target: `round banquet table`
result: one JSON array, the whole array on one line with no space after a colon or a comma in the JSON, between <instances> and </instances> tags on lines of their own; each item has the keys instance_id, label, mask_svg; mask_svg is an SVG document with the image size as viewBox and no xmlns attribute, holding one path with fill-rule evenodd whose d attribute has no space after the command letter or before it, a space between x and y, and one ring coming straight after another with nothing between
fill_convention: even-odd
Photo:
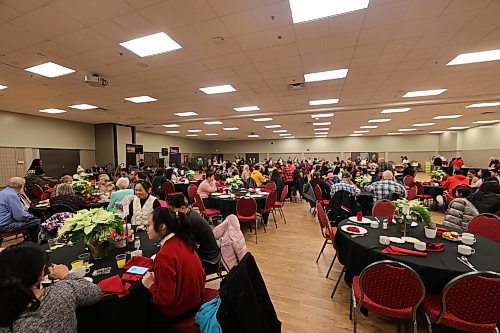
<instances>
[{"instance_id":1,"label":"round banquet table","mask_svg":"<svg viewBox=\"0 0 500 333\"><path fill-rule=\"evenodd\" d=\"M30 205L29 212L31 213L37 217L41 218L43 222L47 218L51 217L46 215L51 212L49 211L50 205L46 206L39 206L39 202L34 202ZM109 201L99 201L97 202L86 202L86 208L82 208L84 209L101 208L105 208L109 205Z\"/></svg>"},{"instance_id":2,"label":"round banquet table","mask_svg":"<svg viewBox=\"0 0 500 333\"><path fill-rule=\"evenodd\" d=\"M219 209L224 220L230 214L236 214L236 206L238 201L240 197L245 195L247 192L239 192L234 196L230 198L224 198L226 197L221 198L218 196L210 196L208 199L209 204L208 207L212 208ZM253 197L257 204L257 212L265 207L265 203L268 193L264 192L260 192L261 197Z\"/></svg>"},{"instance_id":3,"label":"round banquet table","mask_svg":"<svg viewBox=\"0 0 500 333\"><path fill-rule=\"evenodd\" d=\"M120 298L115 295L103 297L98 303L88 306L82 306L77 309L78 332L135 332L147 332L148 328L148 316L157 309L152 305L150 294L142 285L141 281L131 282L131 285L128 295ZM120 249L111 248L107 257L96 261L90 260L94 265L90 267L90 272L85 276L92 277L94 284L114 275L120 275L124 273L125 269L118 269L115 260L116 255L129 251L133 251L133 243L130 243L128 247ZM49 266L51 263L64 264L71 268L71 262L78 259L78 255L87 252L85 245L81 239L72 246L65 246L49 252ZM159 250L158 244L148 239L146 231L140 231L135 234L139 236L141 243L141 249L144 257L150 257ZM110 274L95 276L91 275L94 270L106 267L111 267ZM45 244L44 249L49 247Z\"/></svg>"},{"instance_id":4,"label":"round banquet table","mask_svg":"<svg viewBox=\"0 0 500 333\"><path fill-rule=\"evenodd\" d=\"M423 185L424 193L425 194L429 194L433 196L434 200L435 200L438 195L443 195L444 192L444 188L440 186L428 185Z\"/></svg>"},{"instance_id":5,"label":"round banquet table","mask_svg":"<svg viewBox=\"0 0 500 333\"><path fill-rule=\"evenodd\" d=\"M420 224L414 228L409 228L407 236L416 238L425 242L444 243L444 252L428 252L427 257L391 255L380 253L387 246L379 244L379 235L402 237L402 233L398 231L396 225L391 225L387 230L383 230L381 226L377 229L372 229L369 224L360 225L369 231L366 236L353 238L347 233L339 229L344 225L349 224L358 225L347 220L343 220L339 225L335 238L339 262L344 265L346 270L344 280L350 287L353 277L360 274L363 269L371 263L383 260L392 260L401 262L413 268L421 277L428 291L440 293L447 282L460 275L472 271L455 258L460 255L457 250L457 246L463 243L450 241L438 237L428 240L424 235L424 226ZM473 246L477 253L468 257L470 263L480 270L500 272L500 245L493 241L476 235L476 242ZM413 250L413 243L396 244L391 242L391 245ZM449 231L460 231L457 229L446 227Z\"/></svg>"}]
</instances>

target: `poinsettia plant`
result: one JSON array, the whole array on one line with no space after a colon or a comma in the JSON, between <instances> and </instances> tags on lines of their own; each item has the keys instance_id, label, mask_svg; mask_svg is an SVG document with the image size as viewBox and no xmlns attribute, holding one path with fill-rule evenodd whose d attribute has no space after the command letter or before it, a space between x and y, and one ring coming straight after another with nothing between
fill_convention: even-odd
<instances>
[{"instance_id":1,"label":"poinsettia plant","mask_svg":"<svg viewBox=\"0 0 500 333\"><path fill-rule=\"evenodd\" d=\"M88 195L93 194L95 186L96 185L84 179L80 179L72 182L72 187L74 192L76 193L83 194L83 195L88 194Z\"/></svg>"},{"instance_id":2,"label":"poinsettia plant","mask_svg":"<svg viewBox=\"0 0 500 333\"><path fill-rule=\"evenodd\" d=\"M355 180L355 184L361 189L365 189L363 188L371 182L371 177L368 175L363 175L359 177L356 177Z\"/></svg>"},{"instance_id":3,"label":"poinsettia plant","mask_svg":"<svg viewBox=\"0 0 500 333\"><path fill-rule=\"evenodd\" d=\"M192 180L194 176L195 172L193 170L187 169L184 173L186 178L190 180Z\"/></svg>"},{"instance_id":4,"label":"poinsettia plant","mask_svg":"<svg viewBox=\"0 0 500 333\"><path fill-rule=\"evenodd\" d=\"M234 177L232 178L227 178L226 181L226 185L227 185L234 189L237 189L245 184L243 182L239 177Z\"/></svg>"},{"instance_id":5,"label":"poinsettia plant","mask_svg":"<svg viewBox=\"0 0 500 333\"><path fill-rule=\"evenodd\" d=\"M433 179L437 181L439 183L446 174L446 172L442 170L431 171L431 179Z\"/></svg>"}]
</instances>

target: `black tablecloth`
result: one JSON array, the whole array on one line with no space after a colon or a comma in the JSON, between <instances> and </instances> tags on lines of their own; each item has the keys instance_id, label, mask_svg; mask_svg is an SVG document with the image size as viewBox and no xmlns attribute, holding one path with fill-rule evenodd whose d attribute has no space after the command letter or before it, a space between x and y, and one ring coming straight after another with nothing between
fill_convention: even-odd
<instances>
[{"instance_id":1,"label":"black tablecloth","mask_svg":"<svg viewBox=\"0 0 500 333\"><path fill-rule=\"evenodd\" d=\"M444 188L440 186L427 185L423 185L424 193L424 194L428 194L432 195L434 199L439 195L443 195L444 191Z\"/></svg>"},{"instance_id":2,"label":"black tablecloth","mask_svg":"<svg viewBox=\"0 0 500 333\"><path fill-rule=\"evenodd\" d=\"M208 199L208 207L212 208L219 209L224 219L231 214L236 214L236 206L239 199L235 198L219 198L219 196L210 196ZM257 204L257 212L265 207L265 201L268 193L262 192L262 197L258 198L254 198ZM244 195L246 193L238 193L237 197L240 194Z\"/></svg>"},{"instance_id":3,"label":"black tablecloth","mask_svg":"<svg viewBox=\"0 0 500 333\"><path fill-rule=\"evenodd\" d=\"M78 328L78 332L135 332L147 332L148 316L155 309L151 302L151 298L149 293L140 280L133 283L129 290L129 295L119 298L116 296L106 296L99 302L90 306L81 307L77 309ZM115 257L118 254L128 251L134 251L132 242L128 248L117 249L115 248L110 249L109 254L106 258L100 260L92 261L93 265L90 272L87 276L92 277L95 283L117 274L122 275L126 270L117 268ZM53 263L64 264L70 267L71 262L78 259L78 255L89 251L85 249L85 245L81 239L73 246L66 246L57 249L49 253L49 264ZM149 240L145 231L141 231L135 234L141 238L141 246L140 248L143 252L143 256L150 257L157 252L159 248L156 242ZM111 274L101 275L95 277L91 275L94 270L105 267L111 267Z\"/></svg>"},{"instance_id":4,"label":"black tablecloth","mask_svg":"<svg viewBox=\"0 0 500 333\"><path fill-rule=\"evenodd\" d=\"M427 257L387 255L379 252L387 246L379 245L379 236L383 235L399 237L403 235L394 224L386 230L370 228L370 224L362 226L369 230L367 235L363 237L351 238L351 235L339 230L343 224L355 224L344 219L339 225L335 240L339 261L346 267L345 282L350 286L354 276L359 275L364 268L374 262L384 260L395 260L406 264L413 268L421 277L428 291L440 292L447 282L457 276L472 271L456 259L458 255L457 246L462 243L449 241L439 237L435 239L425 239L423 225L410 229L406 236L417 238L424 242L429 241L435 243L444 243L444 252L429 252ZM479 270L486 270L500 272L500 245L486 238L476 236L477 241L473 246L477 253L468 257L469 261ZM408 243L402 244L390 244L396 246L413 250L413 244ZM457 230L452 228L448 230Z\"/></svg>"}]
</instances>

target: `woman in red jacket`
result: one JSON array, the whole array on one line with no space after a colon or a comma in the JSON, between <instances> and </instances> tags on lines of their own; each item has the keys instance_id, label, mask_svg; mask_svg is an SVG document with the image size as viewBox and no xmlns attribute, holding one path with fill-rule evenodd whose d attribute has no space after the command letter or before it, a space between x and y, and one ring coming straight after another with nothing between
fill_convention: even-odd
<instances>
[{"instance_id":1,"label":"woman in red jacket","mask_svg":"<svg viewBox=\"0 0 500 333\"><path fill-rule=\"evenodd\" d=\"M154 272L149 272L142 278L142 283L149 291L152 297L152 301L159 309L162 315L158 318L159 322L172 324L183 321L193 316L200 309L205 283L205 274L200 260L195 250L195 244L189 236L189 221L183 213L179 213L178 219L174 212L167 208L157 208L154 212L148 228L148 235L150 239L160 240L161 248L157 254L154 263Z\"/></svg>"}]
</instances>

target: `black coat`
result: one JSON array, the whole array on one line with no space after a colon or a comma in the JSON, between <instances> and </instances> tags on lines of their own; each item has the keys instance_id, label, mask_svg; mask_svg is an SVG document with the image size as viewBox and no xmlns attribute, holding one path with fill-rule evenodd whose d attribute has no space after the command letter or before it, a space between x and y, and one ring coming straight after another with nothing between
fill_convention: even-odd
<instances>
[{"instance_id":1,"label":"black coat","mask_svg":"<svg viewBox=\"0 0 500 333\"><path fill-rule=\"evenodd\" d=\"M490 213L494 214L500 210L500 194L489 192L478 191L470 196L468 199L477 209L479 213Z\"/></svg>"},{"instance_id":2,"label":"black coat","mask_svg":"<svg viewBox=\"0 0 500 333\"><path fill-rule=\"evenodd\" d=\"M221 303L217 315L217 319L224 333L276 333L281 332L281 323L278 319L263 279L258 268L254 258L249 251L237 266L233 267L221 284L219 292Z\"/></svg>"}]
</instances>

